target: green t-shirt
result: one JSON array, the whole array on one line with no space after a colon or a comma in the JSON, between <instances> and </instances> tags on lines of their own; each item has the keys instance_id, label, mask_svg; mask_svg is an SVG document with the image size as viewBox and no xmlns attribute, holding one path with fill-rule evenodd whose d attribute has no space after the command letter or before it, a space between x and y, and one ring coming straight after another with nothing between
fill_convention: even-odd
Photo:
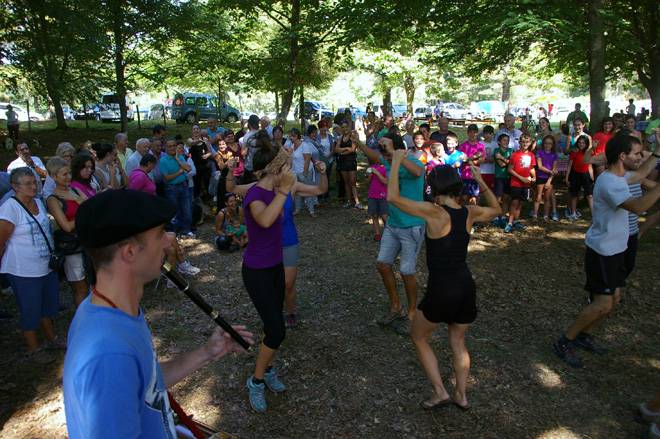
<instances>
[{"instance_id":1,"label":"green t-shirt","mask_svg":"<svg viewBox=\"0 0 660 439\"><path fill-rule=\"evenodd\" d=\"M511 156L513 151L511 148L508 148L504 151L499 147L493 151L493 157L495 165L495 178L500 178L507 179L511 177L508 171L508 164L502 167L499 161L495 160L495 156L499 153L503 157L508 160Z\"/></svg>"},{"instance_id":2,"label":"green t-shirt","mask_svg":"<svg viewBox=\"0 0 660 439\"><path fill-rule=\"evenodd\" d=\"M654 134L655 129L660 127L660 118L658 118L649 121L645 130L645 134L650 135Z\"/></svg>"},{"instance_id":3,"label":"green t-shirt","mask_svg":"<svg viewBox=\"0 0 660 439\"><path fill-rule=\"evenodd\" d=\"M411 155L407 155L407 159L422 169L422 174L418 177L411 174L402 164L399 170L399 187L401 196L414 201L423 201L424 181L424 166L418 159ZM422 218L405 213L389 202L389 215L387 221L388 226L400 228L408 228L424 224L426 222ZM388 177L390 174L391 164L381 157L381 162L386 168Z\"/></svg>"}]
</instances>

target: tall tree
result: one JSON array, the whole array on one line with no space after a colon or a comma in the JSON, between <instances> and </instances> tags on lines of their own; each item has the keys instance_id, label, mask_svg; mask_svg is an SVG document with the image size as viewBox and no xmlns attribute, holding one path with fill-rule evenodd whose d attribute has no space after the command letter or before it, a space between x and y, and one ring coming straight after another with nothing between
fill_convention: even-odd
<instances>
[{"instance_id":1,"label":"tall tree","mask_svg":"<svg viewBox=\"0 0 660 439\"><path fill-rule=\"evenodd\" d=\"M15 67L14 71L28 79L38 94L48 99L54 108L58 129L65 129L66 125L62 107L62 101L73 101L81 96L81 82L85 83L86 88L98 86L93 80L99 69L98 61L102 56L98 39L98 30L94 26L94 11L90 1L60 0L44 1L8 0L1 18L3 22L0 37L5 43L6 51L4 55Z\"/></svg>"}]
</instances>

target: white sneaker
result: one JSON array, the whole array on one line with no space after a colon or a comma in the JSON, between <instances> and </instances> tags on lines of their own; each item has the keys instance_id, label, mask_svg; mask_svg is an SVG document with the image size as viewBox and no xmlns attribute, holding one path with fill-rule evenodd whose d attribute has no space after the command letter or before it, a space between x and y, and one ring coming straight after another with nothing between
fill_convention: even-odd
<instances>
[{"instance_id":1,"label":"white sneaker","mask_svg":"<svg viewBox=\"0 0 660 439\"><path fill-rule=\"evenodd\" d=\"M177 268L181 273L193 276L197 275L201 270L198 268L193 266L189 261L185 260L185 261L179 264Z\"/></svg>"}]
</instances>

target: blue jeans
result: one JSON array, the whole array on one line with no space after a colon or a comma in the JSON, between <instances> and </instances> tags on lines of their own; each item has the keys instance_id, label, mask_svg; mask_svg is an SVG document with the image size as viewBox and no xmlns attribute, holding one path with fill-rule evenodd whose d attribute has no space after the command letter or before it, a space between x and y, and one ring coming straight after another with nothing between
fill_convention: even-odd
<instances>
[{"instance_id":1,"label":"blue jeans","mask_svg":"<svg viewBox=\"0 0 660 439\"><path fill-rule=\"evenodd\" d=\"M168 200L176 206L175 227L175 232L182 234L186 234L191 232L192 212L192 198L186 183L182 184L176 185L165 184L165 195Z\"/></svg>"}]
</instances>

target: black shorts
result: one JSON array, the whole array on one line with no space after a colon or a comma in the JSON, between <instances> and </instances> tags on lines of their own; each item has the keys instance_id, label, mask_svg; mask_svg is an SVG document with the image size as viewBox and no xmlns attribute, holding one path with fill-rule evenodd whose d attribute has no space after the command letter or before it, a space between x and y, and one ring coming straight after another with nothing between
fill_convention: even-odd
<instances>
[{"instance_id":1,"label":"black shorts","mask_svg":"<svg viewBox=\"0 0 660 439\"><path fill-rule=\"evenodd\" d=\"M350 172L357 171L357 156L354 154L348 154L350 155L339 156L337 163L337 167L338 171L343 172Z\"/></svg>"},{"instance_id":2,"label":"black shorts","mask_svg":"<svg viewBox=\"0 0 660 439\"><path fill-rule=\"evenodd\" d=\"M510 178L495 178L494 188L494 192L497 197L501 197L504 193L505 194L509 195L511 191Z\"/></svg>"},{"instance_id":3,"label":"black shorts","mask_svg":"<svg viewBox=\"0 0 660 439\"><path fill-rule=\"evenodd\" d=\"M476 302L476 286L469 270L464 269L448 273L438 273L429 276L427 291L418 308L427 320L433 323L448 323L468 324L475 321L478 313Z\"/></svg>"},{"instance_id":4,"label":"black shorts","mask_svg":"<svg viewBox=\"0 0 660 439\"><path fill-rule=\"evenodd\" d=\"M593 195L593 181L588 173L579 173L571 170L569 177L569 191L570 195L574 197L578 197L580 193L580 189L582 189L585 197Z\"/></svg>"},{"instance_id":5,"label":"black shorts","mask_svg":"<svg viewBox=\"0 0 660 439\"><path fill-rule=\"evenodd\" d=\"M547 184L548 178L537 178L536 181L536 185L539 186Z\"/></svg>"},{"instance_id":6,"label":"black shorts","mask_svg":"<svg viewBox=\"0 0 660 439\"><path fill-rule=\"evenodd\" d=\"M625 280L628 274L625 261L625 251L611 256L604 256L597 253L587 245L586 250L584 263L586 278L585 290L592 295L613 295L616 289L625 286Z\"/></svg>"},{"instance_id":7,"label":"black shorts","mask_svg":"<svg viewBox=\"0 0 660 439\"><path fill-rule=\"evenodd\" d=\"M630 235L628 240L626 252L625 250L624 255L624 260L626 271L626 278L631 274L635 267L636 258L638 246L638 233Z\"/></svg>"},{"instance_id":8,"label":"black shorts","mask_svg":"<svg viewBox=\"0 0 660 439\"><path fill-rule=\"evenodd\" d=\"M525 201L529 199L530 192L530 188L528 187L511 187L511 199L514 200L518 200Z\"/></svg>"}]
</instances>

